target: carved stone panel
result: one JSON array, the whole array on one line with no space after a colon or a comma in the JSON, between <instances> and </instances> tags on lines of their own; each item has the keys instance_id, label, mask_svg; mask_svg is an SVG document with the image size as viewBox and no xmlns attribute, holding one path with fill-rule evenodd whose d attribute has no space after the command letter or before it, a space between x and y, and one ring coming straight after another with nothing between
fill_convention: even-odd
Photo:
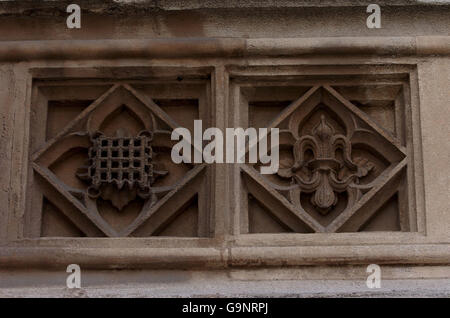
<instances>
[{"instance_id":1,"label":"carved stone panel","mask_svg":"<svg viewBox=\"0 0 450 318\"><path fill-rule=\"evenodd\" d=\"M240 206L240 233L266 233L291 232L304 233L327 232L394 231L415 231L417 227L413 199L414 187L412 183L411 134L408 118L408 81L399 75L388 78L372 76L363 80L356 76L343 78L333 75L320 77L304 77L298 81L290 79L283 80L278 78L270 82L270 75L267 79L236 78L233 91L239 97L242 117L249 127L280 128L280 168L275 175L263 175L259 173L260 164L241 166L243 202Z\"/></svg>"},{"instance_id":2,"label":"carved stone panel","mask_svg":"<svg viewBox=\"0 0 450 318\"><path fill-rule=\"evenodd\" d=\"M171 161L170 152L174 142L170 139L172 129L180 126L190 128L194 119L206 119L207 91L208 83L200 78L186 84L164 79L137 83L82 80L74 84L67 82L36 82L33 89L29 183L28 194L30 198L27 213L26 235L33 237L111 237L180 236L189 237L208 236L210 229L207 188L208 168L201 164L176 164Z\"/></svg>"},{"instance_id":3,"label":"carved stone panel","mask_svg":"<svg viewBox=\"0 0 450 318\"><path fill-rule=\"evenodd\" d=\"M225 184L225 178L212 180L208 164L175 164L169 155L174 142L170 140L171 131L178 126L194 131L194 119L202 119L205 130L215 115L210 103L210 78L206 75L192 75L185 80L170 73L170 76L139 80L90 80L82 78L76 81L38 80L34 82L31 110L31 135L25 235L31 237L136 237L159 236L205 237L212 236L211 222L218 212L211 208L211 191L219 183ZM358 75L344 75L352 69L343 67L328 74L321 69L321 75L276 76L271 72L264 72L233 75L230 80L230 127L280 128L280 168L273 176L259 174L261 163L232 165L239 168L239 183L230 184L231 197L238 210L240 233L297 233L387 231L417 232L417 218L415 204L412 132L408 109L410 101L409 77L402 72L384 75L357 70ZM232 221L233 211L229 210L222 217Z\"/></svg>"}]
</instances>

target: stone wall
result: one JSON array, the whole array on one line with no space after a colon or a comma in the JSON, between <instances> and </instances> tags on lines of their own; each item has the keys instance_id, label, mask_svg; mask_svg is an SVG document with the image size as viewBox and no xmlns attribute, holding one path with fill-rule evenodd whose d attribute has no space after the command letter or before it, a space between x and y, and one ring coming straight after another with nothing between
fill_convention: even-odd
<instances>
[{"instance_id":1,"label":"stone wall","mask_svg":"<svg viewBox=\"0 0 450 318\"><path fill-rule=\"evenodd\" d=\"M444 1L426 3L419 1L380 1L382 28L369 30L366 25L367 14L365 1L202 1L81 1L81 29L67 29L67 1L47 1L0 1L0 105L2 121L0 151L0 296L174 296L178 295L273 296L426 296L447 295L450 277L449 194L448 160L450 63L450 5ZM280 128L280 168L274 176L258 173L263 163L176 164L170 159L172 129L185 127L194 133L194 120L202 120L203 127ZM75 292L65 289L66 266L77 263L82 268L83 288ZM367 264L382 266L383 288L372 290L365 285Z\"/></svg>"}]
</instances>

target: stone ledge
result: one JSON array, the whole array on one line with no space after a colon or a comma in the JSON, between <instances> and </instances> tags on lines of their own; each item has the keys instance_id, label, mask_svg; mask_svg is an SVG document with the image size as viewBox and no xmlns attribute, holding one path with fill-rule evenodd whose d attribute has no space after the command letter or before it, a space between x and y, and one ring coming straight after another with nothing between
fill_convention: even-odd
<instances>
[{"instance_id":1,"label":"stone ledge","mask_svg":"<svg viewBox=\"0 0 450 318\"><path fill-rule=\"evenodd\" d=\"M47 247L0 247L0 268L59 268L75 263L85 268L107 269L116 268L198 268L205 269L235 267L295 266L306 265L313 265L368 264L372 263L383 264L421 264L446 265L450 264L450 249L448 244L418 244L406 246L404 245L340 246L268 247L240 247L216 248L212 247L196 248L125 248Z\"/></svg>"},{"instance_id":2,"label":"stone ledge","mask_svg":"<svg viewBox=\"0 0 450 318\"><path fill-rule=\"evenodd\" d=\"M444 279L382 280L381 289L370 289L366 287L365 279L357 280L299 280L265 281L235 281L225 278L211 278L207 280L190 278L182 282L175 282L171 279L166 281L162 280L152 284L126 284L120 285L112 283L106 286L88 287L83 287L79 289L69 289L62 287L44 287L6 288L0 289L0 297L49 297L80 298L113 297L225 297L245 298L250 297L300 297L304 298L315 297L444 297L450 297L450 279ZM65 283L64 276L60 282Z\"/></svg>"},{"instance_id":3,"label":"stone ledge","mask_svg":"<svg viewBox=\"0 0 450 318\"><path fill-rule=\"evenodd\" d=\"M450 36L419 36L417 37L349 37L315 38L263 39L219 38L192 38L133 40L81 40L7 41L1 42L0 51L0 61L22 61L50 59L70 59L74 60L91 59L149 58L154 57L168 58L197 57L240 57L263 56L339 55L371 55L375 56L390 55L450 55Z\"/></svg>"},{"instance_id":4,"label":"stone ledge","mask_svg":"<svg viewBox=\"0 0 450 318\"><path fill-rule=\"evenodd\" d=\"M150 0L79 0L76 3L80 5L84 11L96 14L118 15L125 14L142 15L149 12L162 11L196 10L199 9L253 9L276 8L328 7L366 7L369 2L362 0L343 0L339 1L329 0L281 0L277 1L271 0L240 0L226 1L204 0L160 0L158 1ZM60 0L46 0L42 1L18 0L0 0L0 15L16 15L43 16L65 14L65 10L68 4L74 1ZM425 6L448 5L450 4L447 0L430 0L432 1L410 0L378 0L377 3L381 6Z\"/></svg>"}]
</instances>

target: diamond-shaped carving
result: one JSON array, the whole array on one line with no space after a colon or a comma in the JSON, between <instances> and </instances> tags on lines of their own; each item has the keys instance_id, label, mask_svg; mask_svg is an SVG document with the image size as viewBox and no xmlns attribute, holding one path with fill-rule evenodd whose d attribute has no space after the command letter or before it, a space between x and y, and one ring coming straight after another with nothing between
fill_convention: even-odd
<instances>
[{"instance_id":1,"label":"diamond-shaped carving","mask_svg":"<svg viewBox=\"0 0 450 318\"><path fill-rule=\"evenodd\" d=\"M45 181L40 188L43 195L87 236L129 236L137 232L139 236L149 236L167 226L168 220L173 218L189 205L201 187L203 166L175 166L166 160L162 162L159 156L169 154L173 143L170 139L170 131L161 129L167 127L174 128L180 126L174 121L148 97L142 95L127 84L113 86L91 104L52 139L48 140L33 156L33 170ZM77 165L71 158L74 156L85 159ZM151 220L156 213L157 220ZM160 215L159 210L164 210L164 214Z\"/></svg>"},{"instance_id":2,"label":"diamond-shaped carving","mask_svg":"<svg viewBox=\"0 0 450 318\"><path fill-rule=\"evenodd\" d=\"M260 175L252 168L244 166L243 170L249 191L262 205L274 210L286 210L295 215L299 220L317 232L333 232L343 229L361 226L360 222L370 217L375 212L372 202L378 199L385 200L394 195L396 187L391 185L398 182L406 164L406 152L398 140L377 124L367 115L329 86L315 86L298 99L285 108L281 113L270 122L269 127L280 127L280 169L275 176ZM273 201L268 195L280 202Z\"/></svg>"}]
</instances>

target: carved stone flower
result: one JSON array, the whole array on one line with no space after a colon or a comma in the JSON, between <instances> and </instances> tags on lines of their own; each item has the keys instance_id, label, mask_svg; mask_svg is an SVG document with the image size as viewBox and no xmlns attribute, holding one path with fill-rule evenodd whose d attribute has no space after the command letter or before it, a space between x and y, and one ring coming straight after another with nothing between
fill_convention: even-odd
<instances>
[{"instance_id":1,"label":"carved stone flower","mask_svg":"<svg viewBox=\"0 0 450 318\"><path fill-rule=\"evenodd\" d=\"M321 115L320 121L313 129L310 135L303 136L295 141L293 148L293 154L295 161L291 167L279 169L277 174L283 178L291 178L292 184L298 185L303 192L313 193L311 202L322 214L326 214L332 207L336 205L338 199L335 193L344 191L350 184L358 182L358 178L365 176L373 169L373 165L367 160L360 160L358 163L353 161L351 157L351 142L344 136L336 133L335 130L326 119L324 115ZM343 155L341 159L336 158L336 150L341 150ZM340 174L343 170L347 171L344 175ZM306 156L309 151L310 157Z\"/></svg>"}]
</instances>

